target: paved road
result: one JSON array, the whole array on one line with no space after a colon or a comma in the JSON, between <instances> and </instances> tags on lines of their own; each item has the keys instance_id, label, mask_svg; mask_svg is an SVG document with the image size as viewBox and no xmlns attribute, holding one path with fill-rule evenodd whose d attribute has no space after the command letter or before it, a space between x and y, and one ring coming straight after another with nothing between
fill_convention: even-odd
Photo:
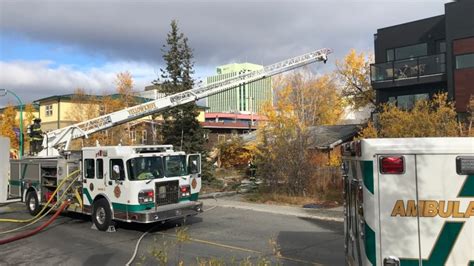
<instances>
[{"instance_id":1,"label":"paved road","mask_svg":"<svg viewBox=\"0 0 474 266\"><path fill-rule=\"evenodd\" d=\"M204 208L209 210L195 217L187 219L183 226L183 221L168 222L160 225L143 225L118 223L116 233L101 232L91 229L90 219L86 216L74 214L63 215L43 232L32 237L1 246L0 251L0 265L32 264L43 265L124 265L131 256L138 238L153 226L152 232L146 236L141 243L135 264L155 265L166 260L166 264L176 265L177 261L183 260L186 265L196 265L198 259L221 261L231 264L237 265L244 261L259 262L265 260L286 265L344 265L342 223L302 218L292 216L218 206L214 208L208 205ZM8 212L4 206L0 211L0 218L12 217L21 218L29 218L28 214L23 211ZM19 225L0 223L0 232ZM177 234L186 238L181 242L177 241ZM10 205L13 209L24 207L21 205ZM0 235L0 240L11 235Z\"/></svg>"}]
</instances>

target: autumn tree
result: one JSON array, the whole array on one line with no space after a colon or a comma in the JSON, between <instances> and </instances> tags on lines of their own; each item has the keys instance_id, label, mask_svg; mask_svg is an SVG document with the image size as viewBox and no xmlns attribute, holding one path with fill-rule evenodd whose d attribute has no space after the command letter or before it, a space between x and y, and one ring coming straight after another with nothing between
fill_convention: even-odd
<instances>
[{"instance_id":1,"label":"autumn tree","mask_svg":"<svg viewBox=\"0 0 474 266\"><path fill-rule=\"evenodd\" d=\"M69 120L74 123L78 123L98 117L99 113L100 105L103 104L98 97L86 92L86 90L82 88L76 88L72 97L71 98L71 107L66 114ZM97 141L102 144L106 143L105 142L105 137L102 132L100 132L89 135L88 138L73 140L71 145L72 149L78 149L84 146L95 146Z\"/></svg>"},{"instance_id":2,"label":"autumn tree","mask_svg":"<svg viewBox=\"0 0 474 266\"><path fill-rule=\"evenodd\" d=\"M2 118L0 122L0 135L4 136L10 139L10 144L11 148L18 149L19 146L19 142L14 130L14 128L18 128L18 126L17 122L15 118L17 113L17 111L15 107L9 104L4 110L2 114Z\"/></svg>"},{"instance_id":3,"label":"autumn tree","mask_svg":"<svg viewBox=\"0 0 474 266\"><path fill-rule=\"evenodd\" d=\"M115 80L116 90L116 94L103 95L99 101L101 106L99 109L99 114L102 115L118 111L136 105L140 103L134 95L133 89L134 85L133 77L130 72L126 71L124 72L117 73ZM117 144L129 145L134 144L132 138L135 130L137 130L137 124L140 121L135 121L112 127L102 132L97 132L101 135L100 137L105 145L119 145Z\"/></svg>"},{"instance_id":4,"label":"autumn tree","mask_svg":"<svg viewBox=\"0 0 474 266\"><path fill-rule=\"evenodd\" d=\"M474 131L473 127L474 123L474 95L471 95L467 106L467 111L465 119L461 118L459 122L460 124L460 131L463 136L474 136Z\"/></svg>"},{"instance_id":5,"label":"autumn tree","mask_svg":"<svg viewBox=\"0 0 474 266\"><path fill-rule=\"evenodd\" d=\"M407 110L399 108L394 104L383 104L381 111L378 115L378 125L370 124L367 128L362 131L362 137L367 138L373 138L377 137L384 138L428 137L440 137L459 136L457 124L457 114L453 102L448 101L446 92L435 95L431 100L421 100L417 101L412 109Z\"/></svg>"},{"instance_id":6,"label":"autumn tree","mask_svg":"<svg viewBox=\"0 0 474 266\"><path fill-rule=\"evenodd\" d=\"M340 118L343 111L343 104L337 90L334 78L329 75L316 76L308 71L304 70L287 76L284 82L284 87L277 92L277 100L275 104L267 103L263 108L263 113L269 120L258 129L259 146L257 156L258 174L274 186L282 182L286 183L287 193L295 195L304 194L309 180L313 173L313 166L311 162L311 154L308 148L312 145L313 138L311 132L311 126L335 124Z\"/></svg>"},{"instance_id":7,"label":"autumn tree","mask_svg":"<svg viewBox=\"0 0 474 266\"><path fill-rule=\"evenodd\" d=\"M252 149L245 143L243 141L240 137L234 137L229 140L218 143L216 147L217 153L216 157L218 167L229 168L239 168L246 167L248 163L252 157Z\"/></svg>"},{"instance_id":8,"label":"autumn tree","mask_svg":"<svg viewBox=\"0 0 474 266\"><path fill-rule=\"evenodd\" d=\"M375 92L371 86L370 73L370 64L372 60L372 56L364 53L357 53L355 49L351 49L349 53L344 58L342 61L336 61L336 74L342 86L342 96L346 98L349 104L355 108L365 107L370 104L375 105Z\"/></svg>"}]
</instances>

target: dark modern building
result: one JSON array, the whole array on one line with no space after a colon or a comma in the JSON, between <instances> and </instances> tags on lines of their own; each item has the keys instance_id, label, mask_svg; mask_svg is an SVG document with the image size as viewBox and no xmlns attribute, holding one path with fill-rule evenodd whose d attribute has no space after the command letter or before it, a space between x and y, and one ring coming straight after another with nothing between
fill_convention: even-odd
<instances>
[{"instance_id":1,"label":"dark modern building","mask_svg":"<svg viewBox=\"0 0 474 266\"><path fill-rule=\"evenodd\" d=\"M456 111L461 114L466 112L469 99L474 93L474 0L459 0L445 4L445 14L416 21L379 29L374 36L375 50L375 62L371 67L371 83L376 92L376 99L377 103L395 102L400 108L411 108L416 100L431 98L436 92L448 92L448 96L455 101Z\"/></svg>"}]
</instances>

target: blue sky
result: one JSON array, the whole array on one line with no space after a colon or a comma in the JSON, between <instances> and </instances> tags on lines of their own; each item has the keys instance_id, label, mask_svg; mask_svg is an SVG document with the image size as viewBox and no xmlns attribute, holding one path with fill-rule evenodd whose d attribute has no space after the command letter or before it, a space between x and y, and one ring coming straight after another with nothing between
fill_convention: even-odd
<instances>
[{"instance_id":1,"label":"blue sky","mask_svg":"<svg viewBox=\"0 0 474 266\"><path fill-rule=\"evenodd\" d=\"M83 1L73 0L64 1L0 0L0 88L12 89L26 102L53 95L71 93L77 88L83 88L92 93L101 93L114 90L114 78L117 72L130 71L135 79L135 90L141 90L158 76L163 65L160 49L166 37L171 19L177 19L181 30L189 39L191 46L194 50L196 79L202 79L215 73L216 66L230 63L247 61L260 64L267 64L324 47L331 48L335 51L326 66L318 65L312 67L316 72L328 72L334 67L334 61L343 57L351 48L371 52L373 44L373 35L378 28L443 14L445 0L406 0L390 1L386 0L292 1L278 0L246 1L218 0L176 1L142 1L124 2L116 0ZM15 101L10 97L1 97L0 106Z\"/></svg>"}]
</instances>

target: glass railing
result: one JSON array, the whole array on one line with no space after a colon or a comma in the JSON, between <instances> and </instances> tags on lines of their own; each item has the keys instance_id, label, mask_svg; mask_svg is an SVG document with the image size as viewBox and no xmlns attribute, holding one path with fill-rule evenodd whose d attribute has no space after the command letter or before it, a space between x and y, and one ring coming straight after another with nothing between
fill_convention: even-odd
<instances>
[{"instance_id":1,"label":"glass railing","mask_svg":"<svg viewBox=\"0 0 474 266\"><path fill-rule=\"evenodd\" d=\"M405 79L417 78L425 76L446 73L445 53L433 55L418 57L407 59L388 62L384 63L374 64L371 65L371 82L391 81Z\"/></svg>"}]
</instances>

